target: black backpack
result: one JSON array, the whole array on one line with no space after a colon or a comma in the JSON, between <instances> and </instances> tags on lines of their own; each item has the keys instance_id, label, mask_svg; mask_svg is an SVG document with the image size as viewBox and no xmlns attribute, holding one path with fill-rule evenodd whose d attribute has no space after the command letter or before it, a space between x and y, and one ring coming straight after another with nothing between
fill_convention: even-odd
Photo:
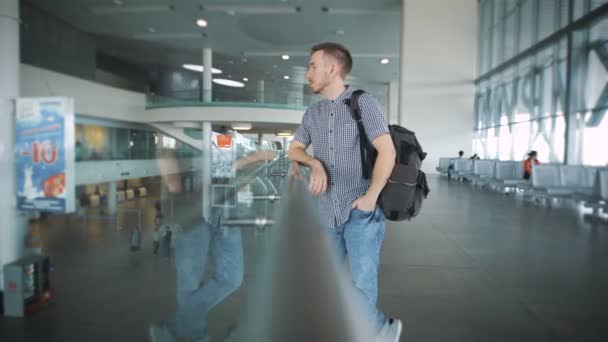
<instances>
[{"instance_id":1,"label":"black backpack","mask_svg":"<svg viewBox=\"0 0 608 342\"><path fill-rule=\"evenodd\" d=\"M389 130L396 152L396 162L390 177L379 198L379 204L382 208L387 219L393 221L400 221L417 216L420 211L423 201L430 191L425 174L420 169L421 164L427 155L422 149L413 131L397 125L389 125ZM363 125L359 101L360 95L364 94L364 90L357 90L352 93L351 99L347 103L356 122L359 132L362 166L364 180L371 178L377 154L376 150L368 139Z\"/></svg>"}]
</instances>

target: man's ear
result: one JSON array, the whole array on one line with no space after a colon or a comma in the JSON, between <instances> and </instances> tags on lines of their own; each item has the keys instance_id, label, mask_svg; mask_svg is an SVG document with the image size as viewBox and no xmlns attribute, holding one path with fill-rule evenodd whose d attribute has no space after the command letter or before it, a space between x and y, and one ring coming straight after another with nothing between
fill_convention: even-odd
<instances>
[{"instance_id":1,"label":"man's ear","mask_svg":"<svg viewBox=\"0 0 608 342\"><path fill-rule=\"evenodd\" d=\"M330 74L333 76L339 76L340 71L339 69L339 65L335 62L331 64Z\"/></svg>"}]
</instances>

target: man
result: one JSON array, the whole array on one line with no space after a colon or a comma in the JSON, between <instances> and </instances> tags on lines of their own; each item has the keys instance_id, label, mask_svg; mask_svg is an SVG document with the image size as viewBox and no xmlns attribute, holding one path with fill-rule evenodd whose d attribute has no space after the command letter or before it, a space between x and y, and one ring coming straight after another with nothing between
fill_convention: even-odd
<instances>
[{"instance_id":1,"label":"man","mask_svg":"<svg viewBox=\"0 0 608 342\"><path fill-rule=\"evenodd\" d=\"M370 315L371 323L378 333L378 341L398 341L402 327L401 321L387 318L376 308L377 296L377 277L380 249L384 234L384 214L377 206L377 200L391 173L395 162L395 152L383 111L377 100L368 94L363 94L359 99L366 134L378 153L371 181L363 178L357 126L345 101L350 99L353 89L345 84L345 78L352 68L352 59L348 49L336 43L322 43L312 48L307 77L313 93L322 95L325 99L308 108L291 144L289 157L297 171L299 163L310 167L309 191L319 196L322 216L331 240L335 247L340 263L348 258L354 285L361 295ZM309 144L313 144L314 158L305 152Z\"/></svg>"}]
</instances>

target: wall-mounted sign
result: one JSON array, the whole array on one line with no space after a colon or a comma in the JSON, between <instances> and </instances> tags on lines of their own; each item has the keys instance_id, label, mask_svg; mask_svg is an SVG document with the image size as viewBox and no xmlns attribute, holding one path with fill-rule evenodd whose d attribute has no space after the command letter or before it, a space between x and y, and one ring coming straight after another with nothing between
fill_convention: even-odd
<instances>
[{"instance_id":1,"label":"wall-mounted sign","mask_svg":"<svg viewBox=\"0 0 608 342\"><path fill-rule=\"evenodd\" d=\"M16 100L15 141L17 176L17 201L18 209L26 211L55 212L66 213L75 211L74 134L74 106L73 99L59 97L55 98L21 98Z\"/></svg>"}]
</instances>

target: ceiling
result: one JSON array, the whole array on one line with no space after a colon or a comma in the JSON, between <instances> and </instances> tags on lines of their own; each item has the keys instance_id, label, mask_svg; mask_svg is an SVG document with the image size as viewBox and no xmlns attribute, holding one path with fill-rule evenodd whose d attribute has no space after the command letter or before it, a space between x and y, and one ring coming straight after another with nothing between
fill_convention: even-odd
<instances>
[{"instance_id":1,"label":"ceiling","mask_svg":"<svg viewBox=\"0 0 608 342\"><path fill-rule=\"evenodd\" d=\"M210 0L26 0L33 5L83 31L96 35L100 52L140 63L161 63L178 66L185 63L201 63L201 47L213 48L214 66L235 78L247 77L251 83L259 79L269 81L282 79L290 70L291 66L307 66L310 47L316 43L327 41L339 42L349 47L354 59L353 75L357 84L384 83L398 79L399 65L401 0ZM209 27L202 29L196 26L195 21L200 18L207 20ZM286 61L279 58L283 54L289 54L291 58ZM390 58L389 64L380 64L381 58Z\"/></svg>"}]
</instances>

